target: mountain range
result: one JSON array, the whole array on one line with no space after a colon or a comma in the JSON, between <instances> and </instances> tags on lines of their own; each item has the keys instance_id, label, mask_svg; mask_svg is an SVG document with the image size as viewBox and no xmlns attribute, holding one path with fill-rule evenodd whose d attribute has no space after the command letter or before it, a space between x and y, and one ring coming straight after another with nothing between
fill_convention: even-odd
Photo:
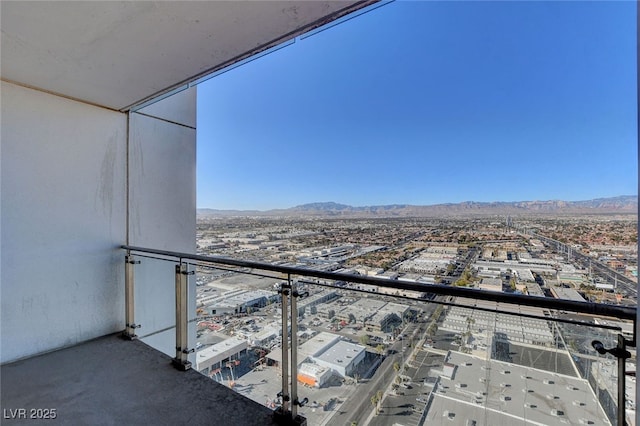
<instances>
[{"instance_id":1,"label":"mountain range","mask_svg":"<svg viewBox=\"0 0 640 426\"><path fill-rule=\"evenodd\" d=\"M473 201L430 205L416 205L400 204L356 207L332 202L320 202L305 204L285 209L277 209L261 211L257 210L232 210L198 209L197 214L201 217L249 216L253 217L258 216L272 217L277 216L300 217L360 217L364 218L371 217L388 218L395 217L429 217L490 215L557 214L567 215L572 214L636 214L638 209L638 196L622 196L579 201L548 200L544 201L490 202L477 202Z\"/></svg>"}]
</instances>

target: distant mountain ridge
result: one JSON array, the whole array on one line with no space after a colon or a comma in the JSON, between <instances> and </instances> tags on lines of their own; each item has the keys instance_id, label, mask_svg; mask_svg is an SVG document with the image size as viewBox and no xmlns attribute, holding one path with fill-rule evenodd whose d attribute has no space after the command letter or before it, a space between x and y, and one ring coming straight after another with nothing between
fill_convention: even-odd
<instances>
[{"instance_id":1,"label":"distant mountain ridge","mask_svg":"<svg viewBox=\"0 0 640 426\"><path fill-rule=\"evenodd\" d=\"M436 217L450 216L513 214L608 214L617 213L630 214L637 213L638 205L638 195L633 195L578 201L548 200L542 201L490 202L476 202L472 201L430 205L415 205L401 204L357 207L333 202L318 202L305 204L285 209L276 209L263 211L253 210L232 210L198 209L197 214L202 217L247 216L262 216L269 217L280 216L337 217Z\"/></svg>"}]
</instances>

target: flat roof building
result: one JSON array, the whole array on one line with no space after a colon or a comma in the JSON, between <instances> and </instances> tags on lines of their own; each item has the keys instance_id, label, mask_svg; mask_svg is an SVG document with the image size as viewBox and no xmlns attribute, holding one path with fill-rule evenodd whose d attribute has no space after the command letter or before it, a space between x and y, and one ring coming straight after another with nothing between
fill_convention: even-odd
<instances>
[{"instance_id":1,"label":"flat roof building","mask_svg":"<svg viewBox=\"0 0 640 426\"><path fill-rule=\"evenodd\" d=\"M425 424L445 424L465 426L470 425L503 425L507 424L542 425L586 424L598 426L606 426L610 424L595 395L586 380L494 360L485 360L469 355L450 351L444 361L448 364L455 366L454 374L441 375L429 397L425 419Z\"/></svg>"},{"instance_id":2,"label":"flat roof building","mask_svg":"<svg viewBox=\"0 0 640 426\"><path fill-rule=\"evenodd\" d=\"M364 359L366 354L366 350L364 346L341 340L339 340L327 348L321 353L311 357L314 362L331 369L343 377L350 376L354 370Z\"/></svg>"},{"instance_id":3,"label":"flat roof building","mask_svg":"<svg viewBox=\"0 0 640 426\"><path fill-rule=\"evenodd\" d=\"M196 354L196 370L207 374L211 368L220 367L223 362L235 355L239 355L242 351L247 349L249 345L246 340L235 337L230 338L218 343L200 350Z\"/></svg>"},{"instance_id":4,"label":"flat roof building","mask_svg":"<svg viewBox=\"0 0 640 426\"><path fill-rule=\"evenodd\" d=\"M272 291L262 290L254 290L252 291L233 291L206 301L205 309L209 311L211 315L228 314L247 312L247 308L261 308L265 306L269 303L274 302L279 298L278 294Z\"/></svg>"},{"instance_id":5,"label":"flat roof building","mask_svg":"<svg viewBox=\"0 0 640 426\"><path fill-rule=\"evenodd\" d=\"M467 307L455 306L450 308L442 324L441 329L462 333L469 331L475 336L489 336L494 339L516 343L521 343L539 346L553 346L555 340L549 322L545 320L521 316L521 314L544 316L544 310L520 305L512 305L495 302L457 298L455 303L468 305ZM513 313L498 313L497 310ZM473 309L477 307L482 309Z\"/></svg>"},{"instance_id":6,"label":"flat roof building","mask_svg":"<svg viewBox=\"0 0 640 426\"><path fill-rule=\"evenodd\" d=\"M499 278L483 278L479 284L479 288L482 290L500 292L502 292L502 280Z\"/></svg>"},{"instance_id":7,"label":"flat roof building","mask_svg":"<svg viewBox=\"0 0 640 426\"><path fill-rule=\"evenodd\" d=\"M332 377L333 371L329 368L325 366L311 362L304 362L299 365L297 377L298 381L308 386L320 388Z\"/></svg>"},{"instance_id":8,"label":"flat roof building","mask_svg":"<svg viewBox=\"0 0 640 426\"><path fill-rule=\"evenodd\" d=\"M550 290L554 297L561 299L571 300L576 301L585 302L585 300L576 290L568 288L560 287L551 287Z\"/></svg>"}]
</instances>

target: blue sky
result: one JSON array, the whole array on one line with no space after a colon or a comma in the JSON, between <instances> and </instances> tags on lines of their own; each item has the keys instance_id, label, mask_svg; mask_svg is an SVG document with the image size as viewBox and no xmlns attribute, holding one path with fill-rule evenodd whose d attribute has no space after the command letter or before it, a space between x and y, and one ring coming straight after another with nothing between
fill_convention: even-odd
<instances>
[{"instance_id":1,"label":"blue sky","mask_svg":"<svg viewBox=\"0 0 640 426\"><path fill-rule=\"evenodd\" d=\"M637 193L637 163L636 2L404 2L396 1L323 31L208 80L198 86L197 206L222 209L258 209L285 208L310 202L331 201L357 206L395 204L423 205L466 201L579 200Z\"/></svg>"}]
</instances>

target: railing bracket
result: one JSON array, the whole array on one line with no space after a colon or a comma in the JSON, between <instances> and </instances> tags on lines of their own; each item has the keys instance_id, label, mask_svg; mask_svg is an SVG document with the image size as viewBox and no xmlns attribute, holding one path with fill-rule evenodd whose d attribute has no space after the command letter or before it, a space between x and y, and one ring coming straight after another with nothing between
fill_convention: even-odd
<instances>
[{"instance_id":1,"label":"railing bracket","mask_svg":"<svg viewBox=\"0 0 640 426\"><path fill-rule=\"evenodd\" d=\"M172 361L172 365L177 369L181 371L186 371L192 368L192 363L188 361L182 361L178 359L173 358Z\"/></svg>"},{"instance_id":2,"label":"railing bracket","mask_svg":"<svg viewBox=\"0 0 640 426\"><path fill-rule=\"evenodd\" d=\"M298 415L292 418L290 411L283 411L282 407L278 407L274 412L274 420L276 424L283 426L307 426L307 421L305 417Z\"/></svg>"}]
</instances>

